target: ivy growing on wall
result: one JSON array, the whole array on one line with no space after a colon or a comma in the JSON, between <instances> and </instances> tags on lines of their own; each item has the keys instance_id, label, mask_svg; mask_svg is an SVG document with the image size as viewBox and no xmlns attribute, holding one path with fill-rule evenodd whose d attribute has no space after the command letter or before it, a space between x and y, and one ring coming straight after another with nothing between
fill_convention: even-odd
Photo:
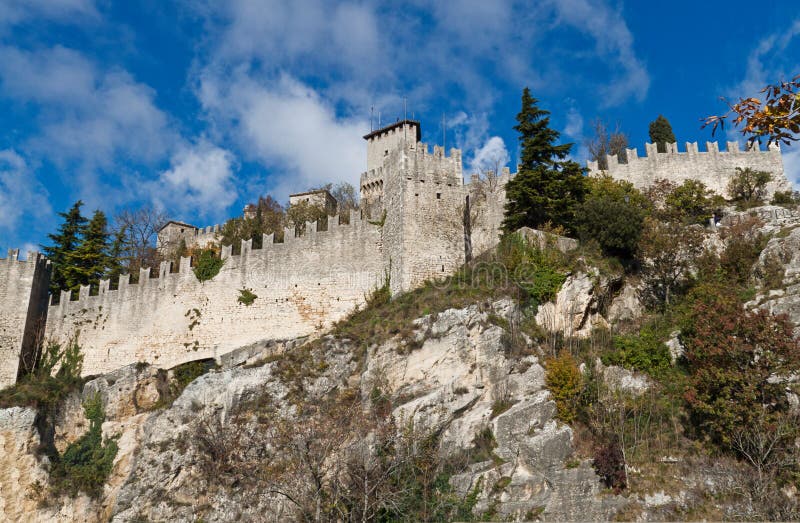
<instances>
[{"instance_id":1,"label":"ivy growing on wall","mask_svg":"<svg viewBox=\"0 0 800 523\"><path fill-rule=\"evenodd\" d=\"M214 250L210 249L205 249L200 252L194 267L193 271L199 281L203 282L212 279L217 275L224 264L224 260L217 256Z\"/></svg>"},{"instance_id":2,"label":"ivy growing on wall","mask_svg":"<svg viewBox=\"0 0 800 523\"><path fill-rule=\"evenodd\" d=\"M239 290L240 295L237 299L238 302L246 306L250 306L258 297L257 295L253 293L251 289L244 288Z\"/></svg>"}]
</instances>

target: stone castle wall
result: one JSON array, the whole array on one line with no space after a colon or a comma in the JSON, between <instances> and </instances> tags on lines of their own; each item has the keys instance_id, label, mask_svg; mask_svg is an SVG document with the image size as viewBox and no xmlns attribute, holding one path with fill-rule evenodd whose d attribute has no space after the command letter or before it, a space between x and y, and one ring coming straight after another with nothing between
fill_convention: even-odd
<instances>
[{"instance_id":1,"label":"stone castle wall","mask_svg":"<svg viewBox=\"0 0 800 523\"><path fill-rule=\"evenodd\" d=\"M77 301L70 301L68 293L63 293L59 304L49 307L46 335L51 339L64 343L76 334L84 352L84 375L106 372L127 364L144 361L166 368L185 362L205 358L216 358L229 351L261 340L287 338L310 334L326 328L365 302L365 298L384 281L381 227L361 219L359 213L352 213L350 225L338 225L338 219L330 219L328 231L316 231L316 223L309 223L303 236L297 238L286 234L286 243L272 243L272 235L264 235L264 249L251 249L252 241L243 242L241 254L232 256L230 246L223 248L224 265L216 277L199 283L190 267L190 258L181 259L178 272L171 272L168 261L162 264L157 278L150 278L148 270L142 270L138 284L128 284L128 275L121 277L118 290L109 290L107 281L102 282L97 296L89 296L89 288L82 288ZM240 289L249 289L258 296L250 306L239 303Z\"/></svg>"},{"instance_id":2,"label":"stone castle wall","mask_svg":"<svg viewBox=\"0 0 800 523\"><path fill-rule=\"evenodd\" d=\"M13 250L8 252L8 257L0 260L0 389L15 383L20 369L20 365L26 366L30 365L46 319L50 264L43 256L36 253L29 253L27 261L19 261L19 251Z\"/></svg>"},{"instance_id":3,"label":"stone castle wall","mask_svg":"<svg viewBox=\"0 0 800 523\"><path fill-rule=\"evenodd\" d=\"M779 146L773 145L764 151L760 150L757 144L745 151L740 150L738 142L727 142L727 151L721 152L716 142L707 142L705 152L699 152L697 143L686 143L686 152L679 152L676 143L667 144L667 152L658 154L656 144L645 144L646 155L639 158L637 149L627 149L627 163L620 163L616 155L608 155L608 171L600 171L597 162L587 162L590 176L597 176L605 172L616 179L628 181L639 189L644 189L663 178L679 185L688 179L699 180L716 193L728 197L728 184L737 167L766 171L773 175L773 181L767 186L768 198L776 191L784 191L793 189L784 174L783 165Z\"/></svg>"}]
</instances>

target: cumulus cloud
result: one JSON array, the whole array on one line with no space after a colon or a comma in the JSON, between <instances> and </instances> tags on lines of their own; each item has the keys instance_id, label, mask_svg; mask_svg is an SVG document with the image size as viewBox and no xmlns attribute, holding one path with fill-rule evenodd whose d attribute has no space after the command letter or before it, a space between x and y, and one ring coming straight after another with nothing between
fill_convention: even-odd
<instances>
[{"instance_id":1,"label":"cumulus cloud","mask_svg":"<svg viewBox=\"0 0 800 523\"><path fill-rule=\"evenodd\" d=\"M5 45L0 50L0 94L16 102L35 104L39 132L20 145L28 154L54 162L68 185L91 206L101 206L121 202L136 195L109 192L109 185L116 183L125 186L131 163L143 165L154 165L167 159L169 155L183 140L170 124L169 117L155 105L155 92L148 86L137 81L126 71L119 69L104 70L77 51L59 46L29 51ZM109 178L103 175L112 169L116 176Z\"/></svg>"},{"instance_id":2,"label":"cumulus cloud","mask_svg":"<svg viewBox=\"0 0 800 523\"><path fill-rule=\"evenodd\" d=\"M80 19L87 20L95 20L100 16L93 0L0 0L0 27L12 25L27 21L34 18L42 19L63 20L75 21Z\"/></svg>"},{"instance_id":3,"label":"cumulus cloud","mask_svg":"<svg viewBox=\"0 0 800 523\"><path fill-rule=\"evenodd\" d=\"M481 172L492 171L499 174L503 167L507 166L510 160L510 157L505 145L503 139L497 136L492 136L480 147L474 151L474 156L470 163L470 168L471 172Z\"/></svg>"},{"instance_id":4,"label":"cumulus cloud","mask_svg":"<svg viewBox=\"0 0 800 523\"><path fill-rule=\"evenodd\" d=\"M47 193L41 184L37 182L24 158L13 149L0 150L0 228L10 231L21 225L22 217L35 218L51 213Z\"/></svg>"},{"instance_id":5,"label":"cumulus cloud","mask_svg":"<svg viewBox=\"0 0 800 523\"><path fill-rule=\"evenodd\" d=\"M157 182L152 185L153 198L161 208L180 213L197 212L202 216L218 216L230 206L237 199L237 192L234 183L234 157L229 151L202 141L196 144L182 148L172 157L171 168L161 173Z\"/></svg>"},{"instance_id":6,"label":"cumulus cloud","mask_svg":"<svg viewBox=\"0 0 800 523\"><path fill-rule=\"evenodd\" d=\"M364 143L362 137L369 124L363 119L338 117L332 106L325 101L312 89L288 75L283 75L275 81L259 80L246 74L231 78L205 78L201 90L201 98L205 107L219 120L231 119L232 134L245 151L271 169L274 174L270 181L276 193L280 196L330 182L346 181L355 185L364 166Z\"/></svg>"}]
</instances>

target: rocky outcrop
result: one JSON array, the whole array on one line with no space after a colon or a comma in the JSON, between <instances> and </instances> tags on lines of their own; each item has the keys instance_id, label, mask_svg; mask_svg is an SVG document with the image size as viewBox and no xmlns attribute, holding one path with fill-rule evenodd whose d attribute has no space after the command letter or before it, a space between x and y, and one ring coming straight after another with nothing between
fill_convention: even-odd
<instances>
[{"instance_id":1,"label":"rocky outcrop","mask_svg":"<svg viewBox=\"0 0 800 523\"><path fill-rule=\"evenodd\" d=\"M800 336L800 223L791 228L786 228L771 238L761 253L754 269L755 274L762 284L762 289L755 298L745 305L751 308L758 307L766 310L774 314L786 314L795 328L795 336Z\"/></svg>"},{"instance_id":2,"label":"rocky outcrop","mask_svg":"<svg viewBox=\"0 0 800 523\"><path fill-rule=\"evenodd\" d=\"M594 328L609 328L609 323L601 313L602 298L608 291L610 282L607 278L600 275L597 270L587 272L578 272L568 276L556 296L554 301L545 303L539 306L536 316L536 324L548 332L562 334L565 338L574 337L584 338L589 336Z\"/></svg>"},{"instance_id":3,"label":"rocky outcrop","mask_svg":"<svg viewBox=\"0 0 800 523\"><path fill-rule=\"evenodd\" d=\"M355 386L366 400L377 386L391 393L394 417L440 433L440 452L446 455L471 447L477 434L488 429L496 443L492 460L471 464L466 472L452 477L453 488L461 495L475 494L474 512L519 520L533 517L558 520L611 519L623 499L603 491L588 461L574 457L571 428L554 420L555 405L544 385L544 370L534 355L511 359L505 356L504 328L497 325L519 313L510 299L425 316L416 321L417 342L411 350L395 338L369 348L362 361L352 358L357 351L349 341L330 337L320 340L325 362L318 374L303 381L303 402L326 397L343 387ZM0 410L0 442L4 451L0 479L4 517L10 521L59 519L131 521L143 519L181 521L287 520L291 508L266 493L255 498L235 487L209 489L200 458L204 451L197 436L199 424L212 420L224 425L234 412L258 398L269 397L278 415L291 417L298 404L297 392L278 370L279 360L257 366L228 368L210 372L193 381L169 407L158 404L165 376L147 365L132 365L88 382L81 393L70 398L56 424L56 440L62 448L83 433L86 424L80 407L83 400L100 393L107 411L104 434L117 437L120 449L102 499L57 500L50 509L40 507L29 492L47 485L47 461L36 454L40 439L35 426L35 412L29 409Z\"/></svg>"}]
</instances>

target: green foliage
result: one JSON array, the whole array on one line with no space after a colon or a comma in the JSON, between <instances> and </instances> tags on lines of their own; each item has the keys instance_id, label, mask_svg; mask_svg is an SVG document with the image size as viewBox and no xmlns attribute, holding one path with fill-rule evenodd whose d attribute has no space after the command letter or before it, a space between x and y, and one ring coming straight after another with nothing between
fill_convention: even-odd
<instances>
[{"instance_id":1,"label":"green foliage","mask_svg":"<svg viewBox=\"0 0 800 523\"><path fill-rule=\"evenodd\" d=\"M50 471L53 494L57 496L64 494L75 496L79 492L83 492L94 498L99 497L111 471L118 449L117 442L113 439L102 440L102 424L105 418L105 414L101 397L98 391L93 397L85 401L83 405L85 415L90 424L88 431L66 448L62 456L56 460Z\"/></svg>"},{"instance_id":2,"label":"green foliage","mask_svg":"<svg viewBox=\"0 0 800 523\"><path fill-rule=\"evenodd\" d=\"M100 211L95 211L92 218L82 232L82 240L70 257L73 269L77 271L80 284L96 286L101 278L105 277L114 264L109 252L109 234L107 230L108 223L105 214Z\"/></svg>"},{"instance_id":3,"label":"green foliage","mask_svg":"<svg viewBox=\"0 0 800 523\"><path fill-rule=\"evenodd\" d=\"M638 334L620 335L615 336L613 341L614 351L602 354L601 359L605 365L616 365L643 372L655 377L663 376L671 368L671 361L668 347L665 344L666 334L663 328L658 328L651 324L642 328Z\"/></svg>"},{"instance_id":4,"label":"green foliage","mask_svg":"<svg viewBox=\"0 0 800 523\"><path fill-rule=\"evenodd\" d=\"M57 233L47 235L54 244L43 247L43 251L51 261L53 269L50 289L52 294L59 295L61 290L77 291L81 285L97 286L100 280L112 276L118 276L121 271L121 266L118 258L121 250L121 238L118 234L111 243L107 220L104 212L96 211L90 221L81 215L82 201L77 201L67 213L58 213L64 220Z\"/></svg>"},{"instance_id":5,"label":"green foliage","mask_svg":"<svg viewBox=\"0 0 800 523\"><path fill-rule=\"evenodd\" d=\"M704 284L693 290L694 302L684 328L685 357L688 363L689 382L685 395L692 424L698 436L706 438L725 449L730 449L744 429L758 428L765 436L781 425L787 425L791 408L786 393L786 383L781 381L794 373L800 365L800 347L794 338L792 327L785 316L773 316L765 310L748 311L744 309L741 299L727 286ZM785 438L793 438L794 434L786 433Z\"/></svg>"},{"instance_id":6,"label":"green foliage","mask_svg":"<svg viewBox=\"0 0 800 523\"><path fill-rule=\"evenodd\" d=\"M687 224L697 223L702 225L706 224L714 211L713 193L700 181L690 179L685 181L669 193L665 199L668 215L672 218Z\"/></svg>"},{"instance_id":7,"label":"green foliage","mask_svg":"<svg viewBox=\"0 0 800 523\"><path fill-rule=\"evenodd\" d=\"M545 384L550 391L556 404L558 418L565 423L569 423L576 419L578 411L578 404L583 385L583 377L574 358L568 351L562 351L558 357L549 359L546 364Z\"/></svg>"},{"instance_id":8,"label":"green foliage","mask_svg":"<svg viewBox=\"0 0 800 523\"><path fill-rule=\"evenodd\" d=\"M537 228L549 222L557 226L562 226L569 230L574 230L574 222L577 206L583 201L586 191L584 171L577 163L566 159L573 144L554 145L561 134L550 128L549 112L537 106L538 101L530 95L529 89L525 87L522 97L522 108L517 117L518 124L514 129L518 131L521 148L521 161L518 174L506 185L507 196L506 211L503 226L505 231L510 232L524 226Z\"/></svg>"},{"instance_id":9,"label":"green foliage","mask_svg":"<svg viewBox=\"0 0 800 523\"><path fill-rule=\"evenodd\" d=\"M288 223L296 229L299 233L303 233L306 226L306 222L321 222L321 228L327 227L327 213L325 208L319 205L315 205L307 201L302 201L289 207L286 212L286 216Z\"/></svg>"},{"instance_id":10,"label":"green foliage","mask_svg":"<svg viewBox=\"0 0 800 523\"><path fill-rule=\"evenodd\" d=\"M648 217L644 222L644 226L638 249L638 253L644 285L644 297L647 304L658 310L669 309L675 298L680 296L690 284L691 271L697 259L703 251L703 233L697 226L685 226L676 222L664 222Z\"/></svg>"},{"instance_id":11,"label":"green foliage","mask_svg":"<svg viewBox=\"0 0 800 523\"><path fill-rule=\"evenodd\" d=\"M240 295L237 299L238 302L248 306L252 305L258 296L252 292L252 289L243 288L239 290Z\"/></svg>"},{"instance_id":12,"label":"green foliage","mask_svg":"<svg viewBox=\"0 0 800 523\"><path fill-rule=\"evenodd\" d=\"M42 246L43 253L50 259L52 266L50 292L58 297L60 290L77 289L81 282L77 267L72 258L81 241L81 235L88 220L79 211L84 204L79 199L67 212L57 213L64 219L56 234L48 234L52 246Z\"/></svg>"},{"instance_id":13,"label":"green foliage","mask_svg":"<svg viewBox=\"0 0 800 523\"><path fill-rule=\"evenodd\" d=\"M651 143L656 144L659 153L666 153L666 144L676 143L676 139L670 123L663 115L659 115L656 120L650 123L649 128L649 135Z\"/></svg>"},{"instance_id":14,"label":"green foliage","mask_svg":"<svg viewBox=\"0 0 800 523\"><path fill-rule=\"evenodd\" d=\"M581 206L576 222L579 235L583 242L595 239L606 254L629 259L633 257L641 234L643 221L650 211L650 202L628 182L613 180L609 175L589 180L590 193Z\"/></svg>"},{"instance_id":15,"label":"green foliage","mask_svg":"<svg viewBox=\"0 0 800 523\"><path fill-rule=\"evenodd\" d=\"M728 192L731 198L738 203L740 207L746 208L754 206L761 203L766 192L766 185L772 180L772 176L769 172L737 167L735 173L729 181Z\"/></svg>"},{"instance_id":16,"label":"green foliage","mask_svg":"<svg viewBox=\"0 0 800 523\"><path fill-rule=\"evenodd\" d=\"M62 348L59 344L49 343L43 351L37 357L32 370L18 379L17 383L5 389L0 390L0 408L6 408L14 406L29 406L37 408L42 414L52 414L64 398L70 393L79 389L83 382L81 376L83 357L81 350L76 341L72 341Z\"/></svg>"},{"instance_id":17,"label":"green foliage","mask_svg":"<svg viewBox=\"0 0 800 523\"><path fill-rule=\"evenodd\" d=\"M773 197L770 203L773 205L778 205L782 206L791 207L797 206L800 201L800 195L795 191L788 190L786 191L776 191L773 195Z\"/></svg>"},{"instance_id":18,"label":"green foliage","mask_svg":"<svg viewBox=\"0 0 800 523\"><path fill-rule=\"evenodd\" d=\"M274 234L274 239L280 241L283 236L283 228L286 218L283 207L271 196L259 197L257 204L250 204L250 212L254 212L253 216L233 218L227 221L222 227L220 233L220 244L225 245L231 245L235 254L239 252L243 240L253 240L253 247L258 248L262 247L263 235Z\"/></svg>"},{"instance_id":19,"label":"green foliage","mask_svg":"<svg viewBox=\"0 0 800 523\"><path fill-rule=\"evenodd\" d=\"M198 280L202 282L212 279L217 275L224 264L224 260L219 257L213 249L202 249L194 266L193 271Z\"/></svg>"}]
</instances>

